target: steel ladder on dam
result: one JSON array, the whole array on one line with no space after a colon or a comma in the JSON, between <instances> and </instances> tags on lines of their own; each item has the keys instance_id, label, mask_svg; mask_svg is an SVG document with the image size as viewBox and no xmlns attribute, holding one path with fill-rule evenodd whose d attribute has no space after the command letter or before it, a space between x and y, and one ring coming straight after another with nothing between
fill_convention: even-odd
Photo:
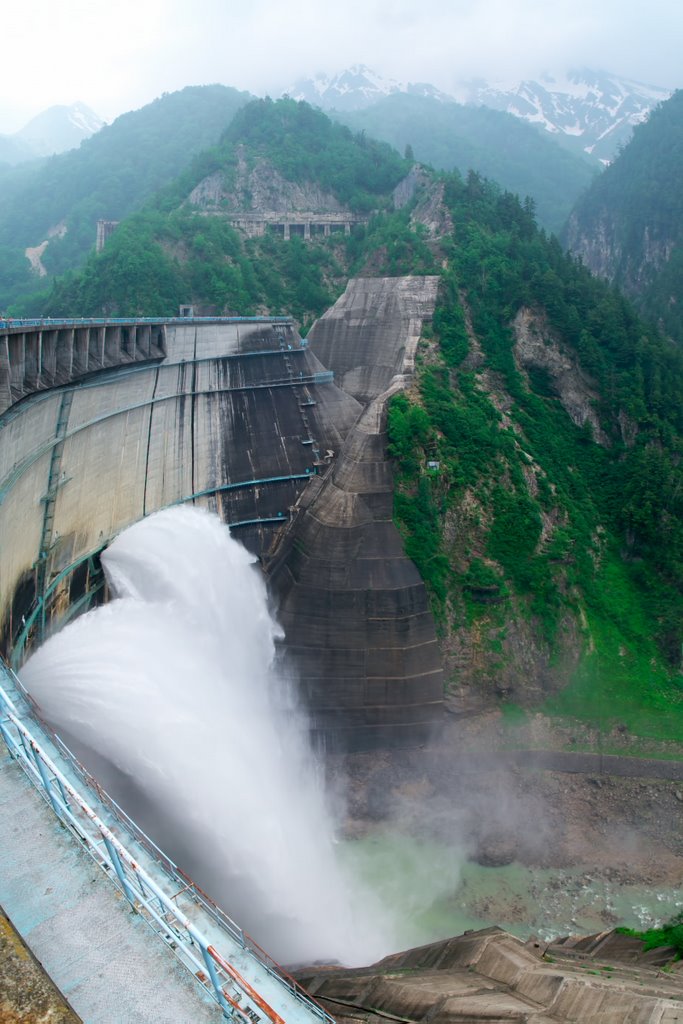
<instances>
[{"instance_id":1,"label":"steel ladder on dam","mask_svg":"<svg viewBox=\"0 0 683 1024\"><path fill-rule=\"evenodd\" d=\"M13 672L0 660L0 733L10 758L0 746L0 777L12 762L20 766L66 830L67 865L70 869L84 858L74 857L75 839L83 847L135 913L135 924L142 920L160 940L147 964L136 964L148 989L161 999L167 1012L174 998L168 984L168 961L185 966L194 979L195 984L180 970L191 1003L196 993L198 1007L192 1009L192 1021L214 1020L218 1016L244 1024L335 1024L331 1017L172 862L105 793L56 736L48 732L33 715L30 702ZM4 836L0 824L0 852L5 851L0 887L0 898L4 903L14 884L15 903L25 898L27 889L25 851L16 850L14 858L7 856L8 845L16 841L17 830L8 825ZM0 789L0 807L7 807L6 779ZM126 1016L111 1017L111 1007L97 1020L126 1020ZM27 803L31 795L23 782L17 791ZM33 889L46 884L42 877L28 879ZM47 840L34 826L35 844ZM187 1005L176 1020L186 1024ZM162 977L158 967L162 961L166 972ZM13 916L11 903L4 908ZM100 885L109 893L108 882Z\"/></svg>"}]
</instances>

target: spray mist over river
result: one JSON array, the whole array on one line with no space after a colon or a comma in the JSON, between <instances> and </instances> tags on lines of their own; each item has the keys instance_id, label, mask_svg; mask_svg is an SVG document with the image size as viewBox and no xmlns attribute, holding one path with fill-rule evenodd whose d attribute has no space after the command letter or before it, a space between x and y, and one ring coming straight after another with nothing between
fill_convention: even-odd
<instances>
[{"instance_id":1,"label":"spray mist over river","mask_svg":"<svg viewBox=\"0 0 683 1024\"><path fill-rule=\"evenodd\" d=\"M370 962L394 949L393 929L375 900L339 860L332 817L326 801L321 772L310 748L306 724L286 679L275 677L273 663L278 627L269 613L264 583L251 557L214 515L189 508L178 508L152 515L121 534L101 557L115 600L83 616L48 641L24 666L21 677L47 720L151 837L273 955L287 963L332 957L350 965Z\"/></svg>"}]
</instances>

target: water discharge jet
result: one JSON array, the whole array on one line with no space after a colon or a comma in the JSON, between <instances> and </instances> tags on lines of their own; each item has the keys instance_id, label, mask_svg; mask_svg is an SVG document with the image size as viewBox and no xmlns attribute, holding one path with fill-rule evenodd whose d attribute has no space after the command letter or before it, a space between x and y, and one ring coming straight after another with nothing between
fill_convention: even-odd
<instances>
[{"instance_id":1,"label":"water discharge jet","mask_svg":"<svg viewBox=\"0 0 683 1024\"><path fill-rule=\"evenodd\" d=\"M279 630L269 611L264 583L250 556L215 516L184 506L153 515L121 534L101 557L114 600L80 618L52 638L25 664L21 677L49 723L69 743L110 792L166 852L277 958L289 963L330 957L351 965L369 962L393 949L393 928L385 913L338 860L333 819L326 798L321 771L310 747L306 722L288 680L274 672L275 643Z\"/></svg>"}]
</instances>

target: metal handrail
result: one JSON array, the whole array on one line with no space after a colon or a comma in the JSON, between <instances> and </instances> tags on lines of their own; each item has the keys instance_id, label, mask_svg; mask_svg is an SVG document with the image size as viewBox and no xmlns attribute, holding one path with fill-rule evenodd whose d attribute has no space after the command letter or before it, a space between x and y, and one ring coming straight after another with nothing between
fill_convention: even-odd
<instances>
[{"instance_id":1,"label":"metal handrail","mask_svg":"<svg viewBox=\"0 0 683 1024\"><path fill-rule=\"evenodd\" d=\"M265 1015L272 1024L285 1024L283 1018L272 1008L243 975L186 916L177 904L177 896L167 894L140 864L58 767L24 724L14 703L4 688L0 685L0 731L9 751L49 803L60 821L64 823L152 929L173 951L178 958L229 1017L251 1024ZM55 737L62 754L88 784L92 785L101 801L175 882L182 885L181 892L203 907L215 922L224 930L308 1011L325 1024L334 1024L333 1019L309 996L184 874L101 788L59 739ZM12 684L22 685L0 659L0 673Z\"/></svg>"},{"instance_id":2,"label":"metal handrail","mask_svg":"<svg viewBox=\"0 0 683 1024\"><path fill-rule=\"evenodd\" d=\"M18 327L47 327L52 330L62 327L137 325L141 325L202 323L264 323L293 324L293 318L285 316L281 317L273 316L197 317L191 317L85 318L46 318L28 319L0 318L0 330Z\"/></svg>"}]
</instances>

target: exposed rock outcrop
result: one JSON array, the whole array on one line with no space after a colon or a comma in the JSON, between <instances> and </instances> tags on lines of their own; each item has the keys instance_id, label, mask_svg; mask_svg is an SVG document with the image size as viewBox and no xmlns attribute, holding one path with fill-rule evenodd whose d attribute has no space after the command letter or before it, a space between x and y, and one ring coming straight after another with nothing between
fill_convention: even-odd
<instances>
[{"instance_id":1,"label":"exposed rock outcrop","mask_svg":"<svg viewBox=\"0 0 683 1024\"><path fill-rule=\"evenodd\" d=\"M411 226L422 225L427 229L428 237L433 240L437 240L453 232L453 222L444 200L444 182L434 181L420 165L415 165L394 190L393 199L395 209L401 209L409 203L417 196L417 202L411 214Z\"/></svg>"},{"instance_id":2,"label":"exposed rock outcrop","mask_svg":"<svg viewBox=\"0 0 683 1024\"><path fill-rule=\"evenodd\" d=\"M206 212L229 214L242 212L263 213L271 211L309 211L313 213L340 213L345 209L334 196L313 182L295 182L285 179L272 165L262 158L258 158L252 163L247 161L243 147L236 147L237 163L232 177L224 170L215 171L204 179L193 189L188 198L187 203Z\"/></svg>"},{"instance_id":3,"label":"exposed rock outcrop","mask_svg":"<svg viewBox=\"0 0 683 1024\"><path fill-rule=\"evenodd\" d=\"M514 353L520 369L540 368L547 373L567 414L577 426L590 425L595 441L604 446L608 444L608 439L601 428L595 407L599 398L599 394L573 354L554 336L544 316L526 308L521 308L513 321L515 341Z\"/></svg>"}]
</instances>

